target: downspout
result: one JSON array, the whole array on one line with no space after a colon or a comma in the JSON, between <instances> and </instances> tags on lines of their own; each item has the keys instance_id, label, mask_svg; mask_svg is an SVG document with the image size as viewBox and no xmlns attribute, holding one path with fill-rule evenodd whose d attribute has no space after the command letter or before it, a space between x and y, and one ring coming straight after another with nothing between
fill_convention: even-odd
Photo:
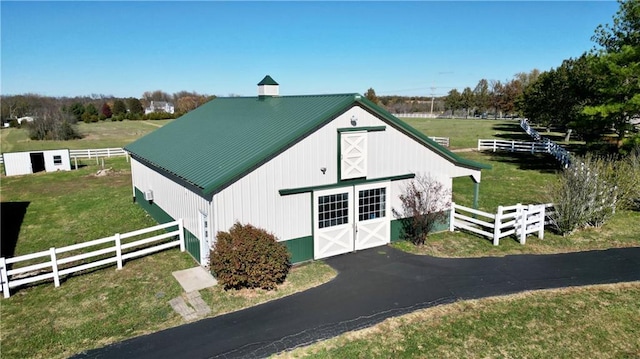
<instances>
[{"instance_id":1,"label":"downspout","mask_svg":"<svg viewBox=\"0 0 640 359\"><path fill-rule=\"evenodd\" d=\"M477 210L478 208L479 190L480 183L475 181L474 182L474 193L473 208Z\"/></svg>"}]
</instances>

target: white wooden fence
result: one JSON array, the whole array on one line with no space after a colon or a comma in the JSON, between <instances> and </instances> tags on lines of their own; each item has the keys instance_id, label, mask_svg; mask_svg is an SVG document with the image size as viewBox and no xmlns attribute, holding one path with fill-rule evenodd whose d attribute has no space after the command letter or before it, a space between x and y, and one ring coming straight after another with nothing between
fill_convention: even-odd
<instances>
[{"instance_id":1,"label":"white wooden fence","mask_svg":"<svg viewBox=\"0 0 640 359\"><path fill-rule=\"evenodd\" d=\"M522 119L520 122L520 127L536 141L544 143L549 146L549 153L553 155L565 168L569 167L571 164L571 156L569 152L565 149L549 139L550 138L543 137L534 129L528 123L527 119Z\"/></svg>"},{"instance_id":2,"label":"white wooden fence","mask_svg":"<svg viewBox=\"0 0 640 359\"><path fill-rule=\"evenodd\" d=\"M550 223L548 217L551 213L547 209L552 207L552 204L530 205L517 204L512 206L499 206L496 214L492 214L452 203L450 214L450 231L457 229L463 229L486 237L492 239L493 245L499 245L500 239L514 234L521 244L526 244L526 235L537 233L539 239L544 239L544 225ZM484 219L477 219L482 216Z\"/></svg>"},{"instance_id":3,"label":"white wooden fence","mask_svg":"<svg viewBox=\"0 0 640 359\"><path fill-rule=\"evenodd\" d=\"M85 158L108 157L122 156L126 156L129 154L122 148L104 148L100 149L91 149L73 150L69 150L70 156L72 158Z\"/></svg>"},{"instance_id":4,"label":"white wooden fence","mask_svg":"<svg viewBox=\"0 0 640 359\"><path fill-rule=\"evenodd\" d=\"M0 272L1 290L5 298L10 298L10 289L21 285L52 279L56 288L60 285L60 278L69 274L115 263L120 270L125 260L143 256L166 249L179 246L181 251L185 251L183 220L179 220L127 233L112 236L61 248L51 248L45 251L9 258L0 257ZM140 236L175 226L179 227L176 230L126 243L121 242L126 239ZM23 262L27 262L24 266L16 268L14 265ZM168 242L163 240L175 237L179 238ZM155 242L162 242L153 246L148 245ZM98 249L87 249L91 247L100 247ZM104 249L105 244L112 244ZM78 254L79 250L87 252Z\"/></svg>"},{"instance_id":5,"label":"white wooden fence","mask_svg":"<svg viewBox=\"0 0 640 359\"><path fill-rule=\"evenodd\" d=\"M447 137L430 137L430 139L441 145L445 147L449 147L449 138Z\"/></svg>"},{"instance_id":6,"label":"white wooden fence","mask_svg":"<svg viewBox=\"0 0 640 359\"><path fill-rule=\"evenodd\" d=\"M548 143L504 140L492 139L478 139L478 151L489 150L494 152L499 151L521 152L538 153L550 153L550 144Z\"/></svg>"}]
</instances>

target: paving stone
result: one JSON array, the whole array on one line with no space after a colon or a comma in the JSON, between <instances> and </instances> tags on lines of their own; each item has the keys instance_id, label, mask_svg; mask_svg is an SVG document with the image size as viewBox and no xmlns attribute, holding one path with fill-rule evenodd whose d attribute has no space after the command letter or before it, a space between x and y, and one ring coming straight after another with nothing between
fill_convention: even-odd
<instances>
[{"instance_id":1,"label":"paving stone","mask_svg":"<svg viewBox=\"0 0 640 359\"><path fill-rule=\"evenodd\" d=\"M198 316L204 316L210 313L211 309L204 301L198 291L194 291L192 292L186 293L186 297Z\"/></svg>"},{"instance_id":2,"label":"paving stone","mask_svg":"<svg viewBox=\"0 0 640 359\"><path fill-rule=\"evenodd\" d=\"M169 303L176 312L182 316L184 320L189 321L197 319L198 315L197 315L195 310L188 305L182 297L177 297L170 300Z\"/></svg>"}]
</instances>

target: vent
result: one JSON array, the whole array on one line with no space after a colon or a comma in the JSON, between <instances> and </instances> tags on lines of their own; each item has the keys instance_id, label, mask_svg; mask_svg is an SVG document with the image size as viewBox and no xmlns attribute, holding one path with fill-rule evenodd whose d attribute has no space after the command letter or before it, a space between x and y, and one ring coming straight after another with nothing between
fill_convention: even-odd
<instances>
[{"instance_id":1,"label":"vent","mask_svg":"<svg viewBox=\"0 0 640 359\"><path fill-rule=\"evenodd\" d=\"M144 194L144 196L145 200L150 201L154 200L153 199L153 191L151 190L147 190Z\"/></svg>"}]
</instances>

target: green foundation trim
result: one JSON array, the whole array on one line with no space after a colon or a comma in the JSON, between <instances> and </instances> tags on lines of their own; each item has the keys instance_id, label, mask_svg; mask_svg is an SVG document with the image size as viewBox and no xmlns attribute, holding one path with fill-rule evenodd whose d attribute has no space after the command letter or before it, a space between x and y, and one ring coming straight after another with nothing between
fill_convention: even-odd
<instances>
[{"instance_id":1,"label":"green foundation trim","mask_svg":"<svg viewBox=\"0 0 640 359\"><path fill-rule=\"evenodd\" d=\"M314 259L313 258L313 236L306 236L308 237L303 237L280 242L286 246L291 255L291 264L310 260Z\"/></svg>"},{"instance_id":2,"label":"green foundation trim","mask_svg":"<svg viewBox=\"0 0 640 359\"><path fill-rule=\"evenodd\" d=\"M162 224L174 221L172 217L160 207L152 201L148 201L144 199L144 194L137 188L135 188L135 202L139 205L155 220L159 223ZM186 250L200 263L200 243L198 238L186 229L184 230ZM176 227L167 228L166 231L172 231L177 229L177 225Z\"/></svg>"}]
</instances>

